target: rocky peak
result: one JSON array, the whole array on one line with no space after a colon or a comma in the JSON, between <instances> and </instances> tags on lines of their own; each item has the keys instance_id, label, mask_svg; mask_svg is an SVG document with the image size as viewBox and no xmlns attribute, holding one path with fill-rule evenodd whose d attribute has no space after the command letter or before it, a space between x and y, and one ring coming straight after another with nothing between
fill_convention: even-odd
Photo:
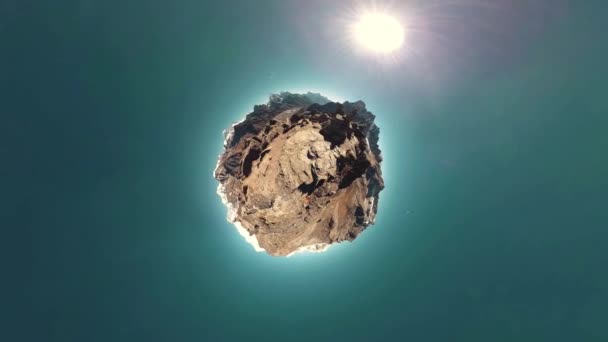
<instances>
[{"instance_id":1,"label":"rocky peak","mask_svg":"<svg viewBox=\"0 0 608 342\"><path fill-rule=\"evenodd\" d=\"M380 169L381 153L378 147L379 128L374 124L375 116L367 110L363 101L336 103L316 93L296 94L285 92L271 96L268 104L255 106L253 111L241 122L235 124L227 135L224 152L220 156L214 177L220 182L219 191L231 211L230 219L271 255L289 255L300 250L319 250L341 241L355 239L366 227L374 222L378 203L378 194L384 187Z\"/></svg>"}]
</instances>

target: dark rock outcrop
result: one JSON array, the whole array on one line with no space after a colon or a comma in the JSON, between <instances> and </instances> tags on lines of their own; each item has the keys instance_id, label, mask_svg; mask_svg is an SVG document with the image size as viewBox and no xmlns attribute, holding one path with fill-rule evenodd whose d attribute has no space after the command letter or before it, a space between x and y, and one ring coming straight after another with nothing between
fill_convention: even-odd
<instances>
[{"instance_id":1,"label":"dark rock outcrop","mask_svg":"<svg viewBox=\"0 0 608 342\"><path fill-rule=\"evenodd\" d=\"M255 247L272 255L281 256L304 250L314 251L323 250L333 243L355 239L367 226L374 223L377 210L379 193L384 186L380 168L381 152L378 147L379 129L374 123L375 116L367 110L363 101L338 103L332 102L318 94L301 94L281 93L270 97L268 104L255 106L242 122L235 124L227 133L224 152L220 156L214 176L220 183L218 190L229 210L229 219L235 223L242 233Z\"/></svg>"}]
</instances>

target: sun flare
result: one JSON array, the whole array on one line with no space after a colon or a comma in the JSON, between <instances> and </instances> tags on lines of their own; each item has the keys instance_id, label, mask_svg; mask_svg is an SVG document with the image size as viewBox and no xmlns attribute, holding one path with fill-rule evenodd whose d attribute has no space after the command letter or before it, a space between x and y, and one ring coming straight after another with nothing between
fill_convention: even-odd
<instances>
[{"instance_id":1,"label":"sun flare","mask_svg":"<svg viewBox=\"0 0 608 342\"><path fill-rule=\"evenodd\" d=\"M355 41L360 45L365 48L378 53L388 53L396 51L403 45L405 38L405 29L396 19L386 14L378 13L369 13L361 16L356 24L354 24L352 29Z\"/></svg>"}]
</instances>

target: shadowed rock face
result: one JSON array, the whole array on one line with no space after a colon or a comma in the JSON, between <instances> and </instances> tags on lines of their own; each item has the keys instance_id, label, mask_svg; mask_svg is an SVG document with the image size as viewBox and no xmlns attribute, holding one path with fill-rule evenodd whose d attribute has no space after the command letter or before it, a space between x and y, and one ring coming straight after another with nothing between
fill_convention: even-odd
<instances>
[{"instance_id":1,"label":"shadowed rock face","mask_svg":"<svg viewBox=\"0 0 608 342\"><path fill-rule=\"evenodd\" d=\"M378 145L379 129L374 123L375 116L367 111L363 102L334 103L318 94L300 94L282 93L270 97L268 104L255 106L253 111L228 131L224 151L220 156L214 177L220 182L218 191L230 209L229 219L243 229L249 240L271 255L284 256L303 250L320 251L332 244L346 240L352 241L369 225L374 223L378 202L378 194L384 187L380 169L381 155Z\"/></svg>"}]
</instances>

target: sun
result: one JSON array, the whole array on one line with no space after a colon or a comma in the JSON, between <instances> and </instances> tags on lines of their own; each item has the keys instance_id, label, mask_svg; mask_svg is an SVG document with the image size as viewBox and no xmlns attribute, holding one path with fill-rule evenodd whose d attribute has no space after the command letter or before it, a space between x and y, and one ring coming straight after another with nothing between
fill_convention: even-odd
<instances>
[{"instance_id":1,"label":"sun","mask_svg":"<svg viewBox=\"0 0 608 342\"><path fill-rule=\"evenodd\" d=\"M380 13L368 13L361 16L357 22L353 25L352 30L353 37L358 44L365 48L377 53L390 53L396 51L403 45L405 38L405 29L398 20L386 14Z\"/></svg>"}]
</instances>

